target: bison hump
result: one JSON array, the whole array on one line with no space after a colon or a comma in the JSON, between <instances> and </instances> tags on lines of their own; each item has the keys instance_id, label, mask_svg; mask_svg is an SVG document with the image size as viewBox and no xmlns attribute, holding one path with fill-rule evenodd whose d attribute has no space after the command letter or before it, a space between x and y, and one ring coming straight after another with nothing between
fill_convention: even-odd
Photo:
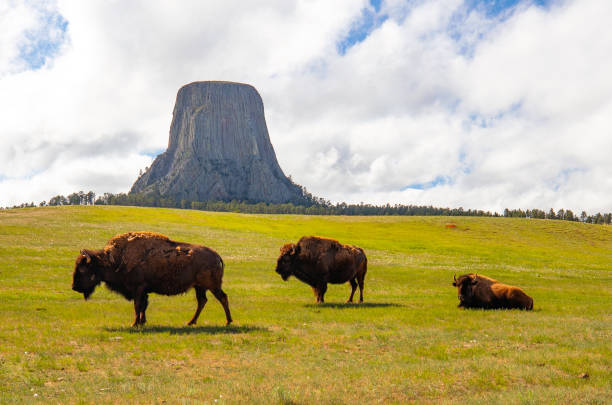
<instances>
[{"instance_id":1,"label":"bison hump","mask_svg":"<svg viewBox=\"0 0 612 405\"><path fill-rule=\"evenodd\" d=\"M318 251L323 251L332 249L337 250L341 248L342 246L338 241L333 239L317 236L303 236L298 243L303 249Z\"/></svg>"},{"instance_id":2,"label":"bison hump","mask_svg":"<svg viewBox=\"0 0 612 405\"><path fill-rule=\"evenodd\" d=\"M107 244L104 249L106 253L117 249L122 250L128 244L135 241L154 241L152 242L163 241L168 242L171 240L166 236L158 233L148 232L129 232L127 233L119 234L109 240Z\"/></svg>"},{"instance_id":3,"label":"bison hump","mask_svg":"<svg viewBox=\"0 0 612 405\"><path fill-rule=\"evenodd\" d=\"M117 235L110 240L107 245L114 245L119 244L123 242L130 242L135 240L146 239L150 239L170 241L168 237L162 234L151 232L129 232Z\"/></svg>"},{"instance_id":4,"label":"bison hump","mask_svg":"<svg viewBox=\"0 0 612 405\"><path fill-rule=\"evenodd\" d=\"M130 268L127 262L134 261L134 256L141 256L143 252L153 250L161 244L173 243L167 236L158 233L148 232L129 232L117 235L109 240L104 249L104 252L107 256L111 264L118 269L123 268ZM138 246L135 251L134 246Z\"/></svg>"}]
</instances>

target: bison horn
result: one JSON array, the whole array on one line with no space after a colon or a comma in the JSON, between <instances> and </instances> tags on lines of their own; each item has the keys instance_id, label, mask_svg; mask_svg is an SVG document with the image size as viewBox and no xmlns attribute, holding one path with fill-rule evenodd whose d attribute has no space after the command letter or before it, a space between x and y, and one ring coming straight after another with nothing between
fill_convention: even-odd
<instances>
[{"instance_id":1,"label":"bison horn","mask_svg":"<svg viewBox=\"0 0 612 405\"><path fill-rule=\"evenodd\" d=\"M454 281L456 282L457 281L456 277L456 273L454 276Z\"/></svg>"},{"instance_id":2,"label":"bison horn","mask_svg":"<svg viewBox=\"0 0 612 405\"><path fill-rule=\"evenodd\" d=\"M83 249L81 252L81 254L86 258L86 262L88 265L91 261L91 258L89 254L88 254L86 250Z\"/></svg>"}]
</instances>

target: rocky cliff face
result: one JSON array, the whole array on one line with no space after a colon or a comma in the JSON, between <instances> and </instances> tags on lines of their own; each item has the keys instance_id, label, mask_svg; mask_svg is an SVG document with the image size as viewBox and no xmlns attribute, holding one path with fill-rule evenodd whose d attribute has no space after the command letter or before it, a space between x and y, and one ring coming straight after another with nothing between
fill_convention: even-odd
<instances>
[{"instance_id":1,"label":"rocky cliff face","mask_svg":"<svg viewBox=\"0 0 612 405\"><path fill-rule=\"evenodd\" d=\"M302 198L302 191L284 175L278 163L267 131L262 100L256 89L249 85L237 83L208 81L191 83L179 89L173 114L168 149L157 157L149 169L136 181L129 193L157 193L180 200L200 201L221 200L239 200L276 203L299 202Z\"/></svg>"}]
</instances>

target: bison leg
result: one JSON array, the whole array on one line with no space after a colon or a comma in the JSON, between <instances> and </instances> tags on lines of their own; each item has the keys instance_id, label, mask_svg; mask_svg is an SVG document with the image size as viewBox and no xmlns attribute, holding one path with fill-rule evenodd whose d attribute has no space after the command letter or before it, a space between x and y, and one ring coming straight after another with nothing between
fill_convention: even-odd
<instances>
[{"instance_id":1,"label":"bison leg","mask_svg":"<svg viewBox=\"0 0 612 405\"><path fill-rule=\"evenodd\" d=\"M327 289L327 283L321 283L323 284L319 284L316 289L317 297L317 303L324 303L324 295Z\"/></svg>"},{"instance_id":2,"label":"bison leg","mask_svg":"<svg viewBox=\"0 0 612 405\"><path fill-rule=\"evenodd\" d=\"M143 325L146 323L146 310L148 306L148 294L144 294L141 301L140 310L140 324Z\"/></svg>"},{"instance_id":3,"label":"bison leg","mask_svg":"<svg viewBox=\"0 0 612 405\"><path fill-rule=\"evenodd\" d=\"M227 323L227 325L231 325L232 319L230 312L228 298L227 296L221 288L211 290L213 294L222 305L225 312Z\"/></svg>"},{"instance_id":4,"label":"bison leg","mask_svg":"<svg viewBox=\"0 0 612 405\"><path fill-rule=\"evenodd\" d=\"M313 293L315 297L316 302L318 303L319 301L319 293L317 287L312 287Z\"/></svg>"},{"instance_id":5,"label":"bison leg","mask_svg":"<svg viewBox=\"0 0 612 405\"><path fill-rule=\"evenodd\" d=\"M132 325L132 327L134 327L139 326L140 322L140 303L138 299L134 299L135 319Z\"/></svg>"},{"instance_id":6,"label":"bison leg","mask_svg":"<svg viewBox=\"0 0 612 405\"><path fill-rule=\"evenodd\" d=\"M198 302L196 311L193 317L189 322L188 325L195 325L197 322L199 316L207 301L206 292L206 288L197 286L195 286L196 295L197 301Z\"/></svg>"},{"instance_id":7,"label":"bison leg","mask_svg":"<svg viewBox=\"0 0 612 405\"><path fill-rule=\"evenodd\" d=\"M357 276L357 280L359 285L360 293L360 297L359 302L362 303L363 301L364 282L365 274L361 274Z\"/></svg>"},{"instance_id":8,"label":"bison leg","mask_svg":"<svg viewBox=\"0 0 612 405\"><path fill-rule=\"evenodd\" d=\"M135 295L134 299L135 319L132 325L133 327L138 326L144 323L143 320L145 319L144 315L144 311L145 311L148 304L148 299L147 295L144 291L144 287L139 287Z\"/></svg>"},{"instance_id":9,"label":"bison leg","mask_svg":"<svg viewBox=\"0 0 612 405\"><path fill-rule=\"evenodd\" d=\"M347 301L348 303L352 303L353 301L354 294L357 288L358 282L357 284L356 278L355 278L350 280L349 279L352 290L349 298Z\"/></svg>"}]
</instances>

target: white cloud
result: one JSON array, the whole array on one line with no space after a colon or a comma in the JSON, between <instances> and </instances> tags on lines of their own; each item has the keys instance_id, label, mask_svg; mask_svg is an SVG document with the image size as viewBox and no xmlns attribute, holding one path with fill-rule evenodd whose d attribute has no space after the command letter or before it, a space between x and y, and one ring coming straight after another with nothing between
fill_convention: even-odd
<instances>
[{"instance_id":1,"label":"white cloud","mask_svg":"<svg viewBox=\"0 0 612 405\"><path fill-rule=\"evenodd\" d=\"M0 35L0 78L6 74L22 69L24 65L24 61L18 61L19 53L19 49L26 41L24 33L36 26L37 20L35 10L27 7L22 3L4 2L0 4L0 27L2 35Z\"/></svg>"},{"instance_id":2,"label":"white cloud","mask_svg":"<svg viewBox=\"0 0 612 405\"><path fill-rule=\"evenodd\" d=\"M612 206L612 137L608 136L612 111L612 37L606 35L612 4L604 0L558 1L544 9L524 2L511 13L489 16L480 8L468 9L460 0L418 1L384 1L380 12L389 16L364 39L340 55L337 46L354 27L368 1L274 1L248 2L154 2L60 1L46 11L61 14L69 25L59 53L38 70L27 70L19 55L26 34L41 24L41 10L16 1L0 8L0 206L47 199L54 194L93 189L96 193L127 191L140 170L152 162L148 154L166 147L175 93L182 84L197 80L231 80L252 83L263 96L270 135L283 170L316 194L336 201L393 202L498 210L508 207L609 211Z\"/></svg>"}]
</instances>

